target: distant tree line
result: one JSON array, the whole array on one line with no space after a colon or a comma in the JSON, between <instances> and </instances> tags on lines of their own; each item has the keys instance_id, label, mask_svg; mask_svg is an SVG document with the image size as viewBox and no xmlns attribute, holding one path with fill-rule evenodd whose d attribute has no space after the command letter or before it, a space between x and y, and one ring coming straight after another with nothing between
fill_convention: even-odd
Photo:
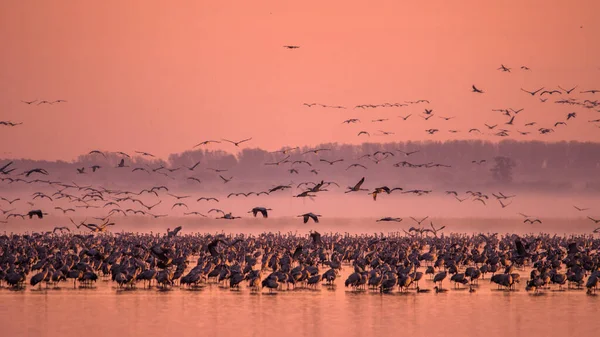
<instances>
[{"instance_id":1,"label":"distant tree line","mask_svg":"<svg viewBox=\"0 0 600 337\"><path fill-rule=\"evenodd\" d=\"M289 162L278 165L264 165L277 162L289 155L280 153L273 153L256 148L247 148L236 154L199 149L170 155L167 160L150 160L140 157L129 158L113 153L82 155L72 162L58 161L37 161L24 159L14 160L13 167L19 168L9 175L0 175L0 178L16 178L19 173L35 167L44 167L51 175L34 178L62 181L77 181L105 186L144 186L161 183L185 189L214 188L260 188L273 185L325 179L347 185L365 176L374 184L382 184L412 187L437 188L452 188L507 185L517 188L537 190L583 189L600 192L600 143L582 142L562 142L520 141L508 140L497 143L473 140L430 142L366 143L359 145L337 144L321 144L315 148L331 149L317 153L301 154L314 148L306 147L290 152ZM331 160L344 159L332 165L319 159ZM302 163L291 165L294 160L308 161L312 166ZM233 180L225 185L219 175ZM355 163L363 165L368 169L347 166ZM93 173L89 166L100 165L100 169ZM79 174L76 169L86 167L86 174ZM125 167L117 168L121 159L125 159ZM392 153L393 155L373 154L378 151ZM408 156L398 150L406 152L420 151ZM293 166L299 173L289 173ZM146 169L132 172L135 167ZM2 184L3 190L11 186ZM3 159L0 164L6 163L9 159ZM437 167L427 167L435 164L442 164ZM216 172L212 169L228 171ZM404 161L412 165L403 165ZM199 162L194 169L189 169Z\"/></svg>"}]
</instances>

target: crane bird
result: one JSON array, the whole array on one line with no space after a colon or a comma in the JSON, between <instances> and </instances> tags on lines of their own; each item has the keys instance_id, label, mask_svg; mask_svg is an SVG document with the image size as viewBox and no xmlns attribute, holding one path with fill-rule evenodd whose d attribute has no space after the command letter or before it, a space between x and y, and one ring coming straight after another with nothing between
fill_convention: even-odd
<instances>
[{"instance_id":1,"label":"crane bird","mask_svg":"<svg viewBox=\"0 0 600 337\"><path fill-rule=\"evenodd\" d=\"M368 189L362 189L360 188L363 183L364 183L365 177L362 177L360 181L353 187L348 186L349 191L345 191L345 193L347 193L359 191L368 191Z\"/></svg>"},{"instance_id":2,"label":"crane bird","mask_svg":"<svg viewBox=\"0 0 600 337\"><path fill-rule=\"evenodd\" d=\"M171 231L169 227L167 230L167 237L172 237L177 236L178 232L182 230L182 226L178 226Z\"/></svg>"},{"instance_id":3,"label":"crane bird","mask_svg":"<svg viewBox=\"0 0 600 337\"><path fill-rule=\"evenodd\" d=\"M377 220L375 221L377 222L401 222L402 220L402 218L385 217Z\"/></svg>"},{"instance_id":4,"label":"crane bird","mask_svg":"<svg viewBox=\"0 0 600 337\"><path fill-rule=\"evenodd\" d=\"M299 217L303 217L303 223L307 223L309 219L312 219L315 223L319 223L319 219L318 218L322 216L311 212L300 215L296 216Z\"/></svg>"},{"instance_id":5,"label":"crane bird","mask_svg":"<svg viewBox=\"0 0 600 337\"><path fill-rule=\"evenodd\" d=\"M321 234L319 232L315 231L311 231L310 234L311 239L313 240L313 244L317 245L320 244L321 244Z\"/></svg>"},{"instance_id":6,"label":"crane bird","mask_svg":"<svg viewBox=\"0 0 600 337\"><path fill-rule=\"evenodd\" d=\"M440 289L442 289L442 283L445 278L446 278L448 272L444 271L435 275L435 276L433 280L434 283L440 283L439 288Z\"/></svg>"},{"instance_id":7,"label":"crane bird","mask_svg":"<svg viewBox=\"0 0 600 337\"><path fill-rule=\"evenodd\" d=\"M47 215L47 213L44 213L40 210L32 210L27 213L27 214L29 217L30 220L31 218L32 220L33 216L37 216L40 219L42 219L44 215Z\"/></svg>"},{"instance_id":8,"label":"crane bird","mask_svg":"<svg viewBox=\"0 0 600 337\"><path fill-rule=\"evenodd\" d=\"M246 138L248 139L244 139L236 142L237 141L226 140L228 139L222 139L222 140L233 144L237 147L239 147L239 144L252 140L252 138Z\"/></svg>"},{"instance_id":9,"label":"crane bird","mask_svg":"<svg viewBox=\"0 0 600 337\"><path fill-rule=\"evenodd\" d=\"M272 210L271 208L259 207L255 207L250 211L247 213L253 213L253 216L256 217L259 212L262 214L263 218L268 218L268 211Z\"/></svg>"}]
</instances>

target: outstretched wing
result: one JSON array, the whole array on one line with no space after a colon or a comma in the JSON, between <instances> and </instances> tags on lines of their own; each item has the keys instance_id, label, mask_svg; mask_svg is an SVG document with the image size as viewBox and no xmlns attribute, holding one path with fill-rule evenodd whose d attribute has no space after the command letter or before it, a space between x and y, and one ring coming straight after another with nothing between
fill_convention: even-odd
<instances>
[{"instance_id":1,"label":"outstretched wing","mask_svg":"<svg viewBox=\"0 0 600 337\"><path fill-rule=\"evenodd\" d=\"M516 247L518 255L521 256L525 256L527 253L525 248L520 239L516 239L515 242Z\"/></svg>"}]
</instances>

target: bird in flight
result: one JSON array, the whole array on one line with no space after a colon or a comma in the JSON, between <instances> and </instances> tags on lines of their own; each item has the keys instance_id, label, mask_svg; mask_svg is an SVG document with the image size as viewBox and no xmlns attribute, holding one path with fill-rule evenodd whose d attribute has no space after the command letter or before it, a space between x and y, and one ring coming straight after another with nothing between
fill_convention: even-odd
<instances>
[{"instance_id":1,"label":"bird in flight","mask_svg":"<svg viewBox=\"0 0 600 337\"><path fill-rule=\"evenodd\" d=\"M172 208L170 209L172 209L178 206L185 207L186 207L187 210L188 208L188 206L184 203L178 202L180 203L177 203L173 204Z\"/></svg>"},{"instance_id":2,"label":"bird in flight","mask_svg":"<svg viewBox=\"0 0 600 337\"><path fill-rule=\"evenodd\" d=\"M206 200L204 201L209 201L213 200L217 202L218 202L220 201L216 198L212 197L199 197L201 198L197 199L197 201Z\"/></svg>"},{"instance_id":3,"label":"bird in flight","mask_svg":"<svg viewBox=\"0 0 600 337\"><path fill-rule=\"evenodd\" d=\"M540 93L540 96L543 96L545 94L549 94L551 95L556 93L561 94L563 94L558 90L545 90Z\"/></svg>"},{"instance_id":4,"label":"bird in flight","mask_svg":"<svg viewBox=\"0 0 600 337\"><path fill-rule=\"evenodd\" d=\"M377 222L401 222L402 220L402 218L385 217L377 220L375 221Z\"/></svg>"},{"instance_id":5,"label":"bird in flight","mask_svg":"<svg viewBox=\"0 0 600 337\"><path fill-rule=\"evenodd\" d=\"M99 154L106 158L105 154L102 152L98 150L95 150L91 151L88 153L89 155L94 154Z\"/></svg>"},{"instance_id":6,"label":"bird in flight","mask_svg":"<svg viewBox=\"0 0 600 337\"><path fill-rule=\"evenodd\" d=\"M9 121L0 121L0 125L11 126L17 126L23 124L22 122L18 123L16 123Z\"/></svg>"},{"instance_id":7,"label":"bird in flight","mask_svg":"<svg viewBox=\"0 0 600 337\"><path fill-rule=\"evenodd\" d=\"M300 46L292 45L285 45L282 47L289 49L296 49L300 48Z\"/></svg>"},{"instance_id":8,"label":"bird in flight","mask_svg":"<svg viewBox=\"0 0 600 337\"><path fill-rule=\"evenodd\" d=\"M195 148L202 145L207 145L211 143L221 143L218 141L212 140L209 140L201 142L194 146L194 148Z\"/></svg>"},{"instance_id":9,"label":"bird in flight","mask_svg":"<svg viewBox=\"0 0 600 337\"><path fill-rule=\"evenodd\" d=\"M307 223L309 219L311 219L316 223L320 222L319 221L318 217L322 216L311 212L300 215L296 216L299 217L303 217L303 222L306 223Z\"/></svg>"},{"instance_id":10,"label":"bird in flight","mask_svg":"<svg viewBox=\"0 0 600 337\"><path fill-rule=\"evenodd\" d=\"M207 217L207 216L199 212L195 211L193 212L185 212L184 215L199 215L203 217Z\"/></svg>"},{"instance_id":11,"label":"bird in flight","mask_svg":"<svg viewBox=\"0 0 600 337\"><path fill-rule=\"evenodd\" d=\"M268 162L264 164L267 165L275 165L277 166L283 163L289 162L288 159L290 158L289 154L288 156L276 162Z\"/></svg>"},{"instance_id":12,"label":"bird in flight","mask_svg":"<svg viewBox=\"0 0 600 337\"><path fill-rule=\"evenodd\" d=\"M361 167L365 169L366 169L368 168L364 166L364 165L356 163L357 164L352 164L349 166L348 167L346 170L347 170L353 167Z\"/></svg>"},{"instance_id":13,"label":"bird in flight","mask_svg":"<svg viewBox=\"0 0 600 337\"><path fill-rule=\"evenodd\" d=\"M420 152L420 150L409 151L397 150L398 151L402 153L406 156L409 156L416 153Z\"/></svg>"},{"instance_id":14,"label":"bird in flight","mask_svg":"<svg viewBox=\"0 0 600 337\"><path fill-rule=\"evenodd\" d=\"M479 89L474 85L472 85L472 92L479 93L483 93L485 92Z\"/></svg>"},{"instance_id":15,"label":"bird in flight","mask_svg":"<svg viewBox=\"0 0 600 337\"><path fill-rule=\"evenodd\" d=\"M345 160L343 159L339 159L331 161L330 161L326 159L320 159L321 162L325 162L331 165L335 164L337 162L341 162Z\"/></svg>"},{"instance_id":16,"label":"bird in flight","mask_svg":"<svg viewBox=\"0 0 600 337\"><path fill-rule=\"evenodd\" d=\"M250 140L252 140L252 138L247 138L249 139L246 139L236 142L230 140L224 139L221 140L234 144L237 147L239 147L239 144L246 142Z\"/></svg>"},{"instance_id":17,"label":"bird in flight","mask_svg":"<svg viewBox=\"0 0 600 337\"><path fill-rule=\"evenodd\" d=\"M537 90L532 92L524 89L522 87L521 90L532 95L533 96L537 93L544 89L544 87L541 88Z\"/></svg>"},{"instance_id":18,"label":"bird in flight","mask_svg":"<svg viewBox=\"0 0 600 337\"><path fill-rule=\"evenodd\" d=\"M418 220L411 216L410 218L414 221L417 222L418 225L421 225L422 222L429 218L429 216L427 216L424 218L420 220Z\"/></svg>"},{"instance_id":19,"label":"bird in flight","mask_svg":"<svg viewBox=\"0 0 600 337\"><path fill-rule=\"evenodd\" d=\"M566 92L566 94L569 94L576 88L578 87L576 86L569 90L563 88L559 86L558 87L558 88Z\"/></svg>"},{"instance_id":20,"label":"bird in flight","mask_svg":"<svg viewBox=\"0 0 600 337\"><path fill-rule=\"evenodd\" d=\"M217 173L229 171L226 169L220 169L208 168L206 169L211 170Z\"/></svg>"},{"instance_id":21,"label":"bird in flight","mask_svg":"<svg viewBox=\"0 0 600 337\"><path fill-rule=\"evenodd\" d=\"M155 157L155 156L149 153L141 151L135 151L135 153L141 154L143 156Z\"/></svg>"},{"instance_id":22,"label":"bird in flight","mask_svg":"<svg viewBox=\"0 0 600 337\"><path fill-rule=\"evenodd\" d=\"M286 154L290 153L291 151L299 149L299 147L295 147L293 148L288 148L272 152L273 153L281 153L285 155Z\"/></svg>"},{"instance_id":23,"label":"bird in flight","mask_svg":"<svg viewBox=\"0 0 600 337\"><path fill-rule=\"evenodd\" d=\"M254 207L253 209L248 212L249 213L253 213L253 216L256 217L258 213L261 213L263 217L264 218L268 218L268 211L273 209L269 208L261 207Z\"/></svg>"},{"instance_id":24,"label":"bird in flight","mask_svg":"<svg viewBox=\"0 0 600 337\"><path fill-rule=\"evenodd\" d=\"M331 149L325 148L317 148L319 149L314 149L306 151L307 152L302 153L303 155L305 154L312 153L317 154L322 151L331 151Z\"/></svg>"},{"instance_id":25,"label":"bird in flight","mask_svg":"<svg viewBox=\"0 0 600 337\"><path fill-rule=\"evenodd\" d=\"M364 182L365 178L366 177L362 177L360 181L355 185L352 187L348 186L348 191L345 191L345 193L347 193L359 191L368 191L368 189L362 189L360 188Z\"/></svg>"}]
</instances>

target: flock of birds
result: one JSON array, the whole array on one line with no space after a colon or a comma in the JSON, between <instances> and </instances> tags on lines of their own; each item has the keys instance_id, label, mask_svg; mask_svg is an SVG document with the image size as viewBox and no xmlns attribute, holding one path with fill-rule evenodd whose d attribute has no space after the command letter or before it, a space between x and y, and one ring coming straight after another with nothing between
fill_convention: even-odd
<instances>
[{"instance_id":1,"label":"flock of birds","mask_svg":"<svg viewBox=\"0 0 600 337\"><path fill-rule=\"evenodd\" d=\"M525 136L531 134L535 131L543 135L555 132L555 128L567 126L567 122L578 117L578 113L574 111L565 113L565 117L549 125L542 125L535 121L529 120L519 124L516 119L521 120L522 116L518 114L526 110L522 108L517 109L509 108L496 108L491 111L499 113L507 119L504 123L485 123L480 127L473 127L466 130L468 134L484 135L487 131L490 136L507 137L516 131L518 135ZM537 97L541 103L546 103L550 97L561 96L553 103L575 107L579 107L600 112L600 101L589 97L581 99L573 96L577 93L585 95L593 95L600 92L600 90L594 89L580 90L576 92L577 85L566 90L562 87L550 88L543 87L533 90L519 88L522 92L533 97ZM405 101L401 103L361 104L354 106L354 109L399 108L417 104L430 104L430 100ZM424 108L422 112L414 117L418 116L427 122L433 118L444 121L448 121L456 118L456 116L445 116L436 114L432 108ZM382 136L395 135L393 131L385 131L378 127L376 131L370 130L359 130L356 135L370 137L373 133ZM303 103L307 107L319 106L324 108L347 109L349 107L337 105L333 106L320 103ZM424 131L432 136L442 130L437 127L430 127ZM470 91L476 94L483 94L487 92L473 84ZM344 124L362 123L359 118L350 118L343 121ZM369 121L373 123L390 122L391 118L380 118ZM402 121L407 121L414 113L396 116ZM592 118L587 121L600 128L600 119ZM512 68L502 65L497 70L510 73ZM448 133L457 133L465 131L456 129L448 129ZM521 71L531 71L529 67L521 66Z\"/></svg>"},{"instance_id":2,"label":"flock of birds","mask_svg":"<svg viewBox=\"0 0 600 337\"><path fill-rule=\"evenodd\" d=\"M189 201L195 199L197 203L220 203L224 197L177 195L163 184L134 191L57 180L48 169L41 167L18 168L10 161L0 164L0 180L6 185L26 184L40 189L27 198L0 197L0 211L4 217L2 224L15 219L41 219L52 213L66 216L79 215L95 208L104 214L93 221L73 221L43 233L0 235L0 282L14 288L23 288L24 284L54 286L69 279L85 288L100 278L110 279L121 288L134 288L140 281L167 289L173 286L198 287L205 284L227 282L231 288L239 288L244 281L251 290L266 288L271 291L302 287L315 287L320 284L334 285L344 265L354 269L345 279L345 286L360 289L372 288L383 292L414 289L418 293L431 291L418 285L424 275L431 275L435 292L446 292L442 284L449 274L456 287L466 285L471 293L476 291L479 281L491 274L490 281L509 290L522 281L517 269L532 268L529 277L525 282L526 289L536 292L556 285L561 289L566 284L577 289L587 288L589 294L593 294L598 283L600 260L597 253L600 240L585 236L562 237L543 235L515 236L442 234L446 226L437 226L427 217L420 219L409 217L415 224L401 234L352 236L340 233L324 235L312 230L309 235L263 233L259 236L199 234L180 236L181 226L162 235L107 233L118 222L113 218L137 215L159 218L171 215L155 211L166 206L169 212L182 210L184 216L207 217L214 212L217 219L232 220L242 218L220 208L211 208L205 212L195 209ZM279 167L288 171L290 175L298 174L301 167L319 176L318 165L365 171L369 166L403 157L392 166L408 168L452 168L444 163L408 161L421 153L418 149L401 149L368 153L356 159L331 157L331 148L318 148L302 151L297 147L274 151L277 160L263 163L265 167ZM92 149L88 155L99 159L97 164L76 169L78 175L92 175L101 170L131 170L131 174L159 174L172 179L175 171L192 173L185 180L203 182L192 174L202 163L179 167L133 166L132 156L124 152L114 152L121 157L116 167L105 167L106 152ZM470 128L467 133L483 134L486 129L496 136L505 137L516 131L523 136L532 133L516 127L536 127L539 134L546 134L578 117L580 112L571 112L552 125L539 125L535 120L519 123L524 109L493 109L507 118L503 125L486 123L484 128ZM319 179L296 184L279 184L256 191L231 192L225 198L269 196L282 191L297 189L291 197L312 199L342 186L334 181ZM379 196L398 194L425 196L433 193L431 189L409 189L398 186L367 186L366 174L360 173L354 183L344 189L344 194L365 194L377 202ZM516 195L494 192L445 190L444 194L460 203L467 201L485 206L493 202L503 209L511 206ZM549 97L562 96L553 103L599 110L600 101L573 97L575 88L521 90L544 103ZM359 104L354 109L400 108L411 105L429 104L428 99L401 103ZM432 108L425 108L418 116L426 122L434 118L448 122L456 116L439 116ZM237 147L251 141L251 137L239 140L204 140L193 148L224 142ZM247 211L250 216L268 218L273 209L259 204ZM224 185L239 178L225 174L229 169L205 168L214 171ZM322 214L309 212L297 215L305 223L319 223ZM308 108L348 109L344 106L316 103L303 103ZM66 100L21 101L26 105L59 104ZM526 224L542 223L542 219L519 212ZM386 215L376 222L402 222L404 218ZM137 157L156 158L151 152L135 151ZM480 166L488 164L488 159L475 159L470 163ZM370 121L383 126L390 118L376 118ZM23 123L0 121L1 126L16 127ZM36 201L52 204L50 210L37 207ZM483 89L473 84L471 91L476 94L486 94ZM361 119L349 118L341 124L359 124ZM359 130L358 136L370 136L374 130ZM580 90L579 94L596 94L600 90ZM433 127L424 131L432 135L441 130ZM584 212L590 209L574 205L576 212ZM73 229L90 231L85 234L74 234ZM395 134L378 128L379 135ZM500 71L511 72L511 68L501 65ZM600 220L588 215L588 219L598 224ZM405 122L413 115L400 116ZM287 49L296 49L300 46L287 45ZM600 118L588 122L600 124ZM450 133L462 132L451 128Z\"/></svg>"},{"instance_id":3,"label":"flock of birds","mask_svg":"<svg viewBox=\"0 0 600 337\"><path fill-rule=\"evenodd\" d=\"M73 287L92 288L98 280L113 282L118 290L129 290L156 286L159 290L170 290L174 287L198 289L213 285L238 290L243 286L256 293L265 289L270 292L300 289L314 289L320 286L335 287L339 278L345 278L344 286L359 291L368 289L385 293L393 291L423 293L445 293L444 281L453 283L453 288L475 292L486 278L500 289L512 291L520 284L535 295L549 291L587 290L587 294L594 295L598 285L600 259L598 253L600 240L589 236L511 235L500 236L494 234L433 236L422 233L404 236L399 233L364 235L333 233L322 235L314 230L304 237L295 233L263 233L257 236L213 234L178 235L182 228L178 227L161 235L123 233L79 234L65 233L0 236L0 286L17 290L25 288L27 282L33 287L57 289L61 283L73 282ZM433 289L426 287L433 282Z\"/></svg>"},{"instance_id":4,"label":"flock of birds","mask_svg":"<svg viewBox=\"0 0 600 337\"><path fill-rule=\"evenodd\" d=\"M211 213L218 215L216 219L233 220L242 218L225 209L213 207L216 203L241 197L259 197L274 196L289 189L292 198L315 200L324 193L342 190L337 182L323 179L295 184L290 183L267 186L262 190L229 192L226 196L177 194L166 185L150 186L138 190L124 189L110 189L100 185L89 184L85 185L51 179L52 173L43 167L27 168L16 168L13 161L0 164L0 181L10 189L20 184L34 186L38 190L30 195L10 198L0 195L0 211L4 217L0 223L6 223L17 218L42 219L45 215L86 216L92 209L100 215L94 217L100 224L84 221L77 225L77 229L86 228L94 232L103 232L116 223L111 218L134 215L145 216L157 219L173 215L209 217ZM349 169L368 170L367 166L360 163L344 164L345 158L332 159L318 158L318 154L332 150L327 148L319 148L302 151L297 147L276 151L275 155L286 156L274 162L264 162L264 166L273 166L288 170L292 174L297 174L300 166L311 168L318 164ZM344 194L366 194L376 201L383 196L398 194L417 197L431 195L434 190L409 188L399 186L377 185L367 188L367 177L363 176L343 190ZM512 206L517 195L499 191L490 193L482 191L470 190L463 193L456 190L438 191L460 204L466 201L486 207L494 202L501 210ZM187 181L196 181L200 187L193 188L201 192L202 182L193 176L193 172L200 167L201 161L192 165L172 168L161 165L157 167L141 166L131 168L130 174L141 171L151 174L162 175L175 179L171 174L176 171L191 172L192 176L178 176ZM360 156L358 160L365 160L376 165L397 156L408 157L418 156L420 151L415 149L399 149L395 153L390 151L377 151ZM99 170L128 170L130 156L123 152L117 152L123 157L114 168L107 168L99 163L88 167L76 168L77 175L94 174ZM450 165L431 162L418 163L401 160L392 165L397 167L431 169L436 168L451 168ZM268 218L273 208L257 205L246 212L256 217ZM408 229L409 234L435 228L433 223L425 224L411 217L416 225ZM297 215L306 223L311 220L317 224L322 215L314 211ZM214 171L226 187L235 176L224 176L227 169L207 168ZM522 212L515 212L523 217L523 223L542 223L542 219ZM397 216L387 215L376 220L380 222L400 222L404 220ZM589 212L591 208L573 204L572 213ZM89 152L89 156L107 157L103 151L95 150ZM487 165L487 159L478 159L471 162L475 166ZM600 219L588 213L587 218L595 224L600 223ZM37 201L52 205L50 209L38 208ZM237 146L252 139L248 138L238 142L226 140ZM136 151L140 156L155 157L152 153ZM197 208L198 203L209 205L203 210ZM205 144L216 141L212 140L200 143ZM307 160L301 158L307 156Z\"/></svg>"}]
</instances>

